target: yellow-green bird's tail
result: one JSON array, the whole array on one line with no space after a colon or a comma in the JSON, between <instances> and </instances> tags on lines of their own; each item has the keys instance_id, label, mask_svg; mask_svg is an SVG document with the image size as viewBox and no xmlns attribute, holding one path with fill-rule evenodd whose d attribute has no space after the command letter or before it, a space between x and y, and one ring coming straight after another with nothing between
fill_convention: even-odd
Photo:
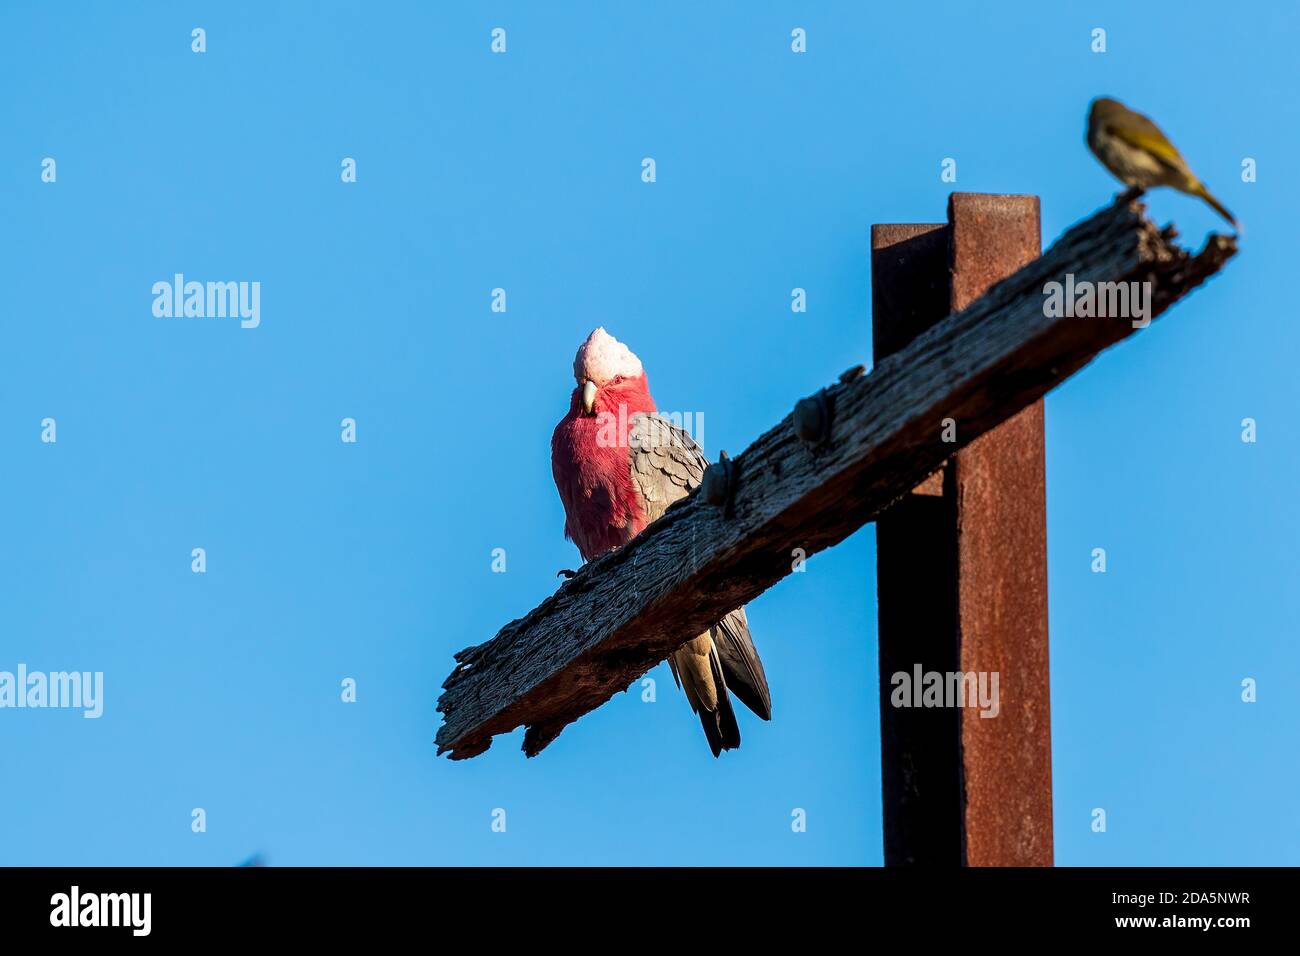
<instances>
[{"instance_id":1,"label":"yellow-green bird's tail","mask_svg":"<svg viewBox=\"0 0 1300 956\"><path fill-rule=\"evenodd\" d=\"M1219 202L1206 188L1203 183L1197 182L1195 187L1190 191L1195 195L1201 198L1206 202L1219 214L1232 225L1234 229L1240 231L1240 226L1237 220L1230 211Z\"/></svg>"}]
</instances>

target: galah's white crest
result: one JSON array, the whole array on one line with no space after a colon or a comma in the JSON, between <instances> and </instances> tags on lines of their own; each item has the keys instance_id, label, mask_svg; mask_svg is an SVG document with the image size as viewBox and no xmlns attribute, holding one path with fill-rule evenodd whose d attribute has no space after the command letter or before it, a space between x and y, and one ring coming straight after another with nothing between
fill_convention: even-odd
<instances>
[{"instance_id":1,"label":"galah's white crest","mask_svg":"<svg viewBox=\"0 0 1300 956\"><path fill-rule=\"evenodd\" d=\"M565 532L588 562L608 550L624 545L701 482L707 461L698 445L684 430L657 414L642 364L635 354L601 328L595 329L579 349L574 362L575 385L569 410L552 435L552 472L566 512ZM751 638L743 606L684 644L668 658L674 677L701 721L713 755L740 745L740 734L728 690L764 720L771 719L771 699L763 668Z\"/></svg>"}]
</instances>

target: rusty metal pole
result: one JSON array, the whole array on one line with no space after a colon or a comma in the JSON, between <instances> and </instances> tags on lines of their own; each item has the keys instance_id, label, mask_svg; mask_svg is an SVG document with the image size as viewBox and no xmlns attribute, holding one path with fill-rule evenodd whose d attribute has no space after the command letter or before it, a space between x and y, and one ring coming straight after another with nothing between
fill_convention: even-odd
<instances>
[{"instance_id":1,"label":"rusty metal pole","mask_svg":"<svg viewBox=\"0 0 1300 956\"><path fill-rule=\"evenodd\" d=\"M887 865L1053 865L1052 851L1043 407L1040 401L971 444L877 521L877 547L885 858ZM946 224L877 225L872 230L873 341L876 361L895 351L950 312L960 310L1041 252L1038 197L952 194ZM998 675L998 716L981 718L979 707L894 707L895 675L934 672Z\"/></svg>"}]
</instances>

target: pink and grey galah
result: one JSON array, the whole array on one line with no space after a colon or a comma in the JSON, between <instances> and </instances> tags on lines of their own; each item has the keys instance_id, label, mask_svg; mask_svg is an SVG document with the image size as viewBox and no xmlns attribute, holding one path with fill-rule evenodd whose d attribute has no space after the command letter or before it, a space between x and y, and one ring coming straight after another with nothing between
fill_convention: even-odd
<instances>
[{"instance_id":1,"label":"pink and grey galah","mask_svg":"<svg viewBox=\"0 0 1300 956\"><path fill-rule=\"evenodd\" d=\"M630 541L674 502L699 485L708 462L699 446L684 429L658 414L642 364L632 351L601 328L596 328L579 349L574 361L575 386L568 411L552 435L552 469L566 515L565 532L587 561ZM750 635L744 607L732 611L706 631L687 640L668 658L674 678L700 719L713 755L740 746L740 734L729 691L765 721L771 718L770 693L762 665Z\"/></svg>"}]
</instances>

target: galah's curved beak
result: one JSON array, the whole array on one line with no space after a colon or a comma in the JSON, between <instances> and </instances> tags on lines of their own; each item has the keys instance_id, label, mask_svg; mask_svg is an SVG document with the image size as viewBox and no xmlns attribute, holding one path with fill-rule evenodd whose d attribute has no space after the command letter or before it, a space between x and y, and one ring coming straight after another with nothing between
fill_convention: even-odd
<instances>
[{"instance_id":1,"label":"galah's curved beak","mask_svg":"<svg viewBox=\"0 0 1300 956\"><path fill-rule=\"evenodd\" d=\"M593 414L594 404L598 390L596 385L592 380L587 380L583 386L582 399L582 403L585 414L589 415Z\"/></svg>"}]
</instances>

